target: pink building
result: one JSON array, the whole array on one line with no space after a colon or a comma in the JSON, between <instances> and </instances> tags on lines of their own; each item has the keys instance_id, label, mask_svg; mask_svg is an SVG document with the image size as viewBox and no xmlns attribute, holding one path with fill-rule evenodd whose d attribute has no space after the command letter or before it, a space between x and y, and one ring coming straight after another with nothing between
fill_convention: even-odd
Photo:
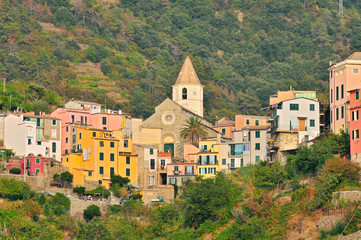
<instances>
[{"instance_id":1,"label":"pink building","mask_svg":"<svg viewBox=\"0 0 361 240\"><path fill-rule=\"evenodd\" d=\"M58 118L62 120L61 132L62 136L61 142L62 154L70 153L73 143L70 142L75 131L72 127L74 125L80 125L91 126L92 128L108 130L124 130L124 134L130 137L131 133L131 115L124 114L120 111L106 110L102 110L100 105L95 103L70 100L65 106L70 108L59 108L52 112L51 116Z\"/></svg>"},{"instance_id":2,"label":"pink building","mask_svg":"<svg viewBox=\"0 0 361 240\"><path fill-rule=\"evenodd\" d=\"M184 154L184 158L185 162L191 162L195 163L198 155L198 147L195 146L191 144L184 144L183 149Z\"/></svg>"},{"instance_id":3,"label":"pink building","mask_svg":"<svg viewBox=\"0 0 361 240\"><path fill-rule=\"evenodd\" d=\"M168 184L175 184L180 186L181 185L186 181L194 179L197 174L197 164L195 163L175 163L171 164L168 164L167 167Z\"/></svg>"},{"instance_id":4,"label":"pink building","mask_svg":"<svg viewBox=\"0 0 361 240\"><path fill-rule=\"evenodd\" d=\"M18 161L20 162L20 167L18 164L14 164L13 162L13 158L12 156L10 164L6 167L10 170L10 169L15 167L20 168L21 172L21 175L23 175L25 170L26 174L32 176L44 176L45 172L45 162L46 158L42 156L35 156L31 154L30 154L25 158L26 159L22 158ZM24 160L25 162L25 167L24 164Z\"/></svg>"},{"instance_id":5,"label":"pink building","mask_svg":"<svg viewBox=\"0 0 361 240\"><path fill-rule=\"evenodd\" d=\"M361 119L359 118L361 111L360 90L360 88L357 89L349 91L349 96L350 102L349 100L350 110L349 114L350 116L350 146L351 160L354 161L361 162L361 143L360 139L361 123Z\"/></svg>"},{"instance_id":6,"label":"pink building","mask_svg":"<svg viewBox=\"0 0 361 240\"><path fill-rule=\"evenodd\" d=\"M361 67L361 52L355 52L345 60L339 63L330 63L329 71L330 87L329 85L330 107L330 127L332 132L337 133L341 130L348 132L350 131L349 100L350 100L349 93L352 90L360 88L361 84L361 75L360 71Z\"/></svg>"}]
</instances>

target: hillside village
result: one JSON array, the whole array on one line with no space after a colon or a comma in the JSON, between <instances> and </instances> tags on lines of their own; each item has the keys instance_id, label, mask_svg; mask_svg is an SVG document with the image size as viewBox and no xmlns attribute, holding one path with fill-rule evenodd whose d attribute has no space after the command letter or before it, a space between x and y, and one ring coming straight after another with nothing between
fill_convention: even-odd
<instances>
[{"instance_id":1,"label":"hillside village","mask_svg":"<svg viewBox=\"0 0 361 240\"><path fill-rule=\"evenodd\" d=\"M52 175L67 171L73 175L73 186L84 186L88 189L96 189L99 185L109 189L113 175L118 175L130 180L129 184L142 192L144 202L149 203L150 199L161 197L170 202L174 196L173 185L181 186L185 182L199 176L211 179L218 172L230 173L237 169L263 161L271 164L277 161L286 164L287 156L294 153L302 146L311 146L316 138L330 130L335 133L342 131L352 134L350 141L352 161L359 162L361 149L359 142L359 89L361 79L358 74L360 63L361 53L356 52L343 62L330 65L330 124L325 119L325 108L318 98L316 92L298 90L280 91L271 96L267 116L236 115L234 119L222 118L214 124L203 118L203 87L189 57L187 57L172 88L174 93L172 99L167 98L155 109L155 113L146 119L133 118L127 113L103 108L101 104L71 99L63 108L58 108L50 114L24 112L20 111L3 113L0 119L2 151L11 151L11 161L5 166L8 172L13 168L20 168L22 174L33 176L44 176L51 179ZM193 138L181 134L184 129L194 127L189 120L199 121L204 133ZM51 166L62 164L57 172L45 170L46 162L51 162Z\"/></svg>"}]
</instances>

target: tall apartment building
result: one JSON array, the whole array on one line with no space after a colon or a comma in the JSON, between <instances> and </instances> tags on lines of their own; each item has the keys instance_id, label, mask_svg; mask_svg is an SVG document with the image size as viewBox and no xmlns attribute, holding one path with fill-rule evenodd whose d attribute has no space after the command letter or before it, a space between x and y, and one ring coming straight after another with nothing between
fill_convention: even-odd
<instances>
[{"instance_id":1,"label":"tall apartment building","mask_svg":"<svg viewBox=\"0 0 361 240\"><path fill-rule=\"evenodd\" d=\"M340 129L348 133L350 132L350 125L349 104L350 98L349 91L360 88L361 84L361 52L355 52L345 60L338 63L330 62L329 73L330 84L329 87L330 113L330 123L331 131L335 133L339 133Z\"/></svg>"},{"instance_id":2,"label":"tall apartment building","mask_svg":"<svg viewBox=\"0 0 361 240\"><path fill-rule=\"evenodd\" d=\"M357 162L361 163L361 143L360 139L361 123L360 112L361 114L361 105L360 96L361 88L360 88L349 91L349 96L350 102L349 100L350 110L349 114L350 116L350 148L351 160Z\"/></svg>"}]
</instances>

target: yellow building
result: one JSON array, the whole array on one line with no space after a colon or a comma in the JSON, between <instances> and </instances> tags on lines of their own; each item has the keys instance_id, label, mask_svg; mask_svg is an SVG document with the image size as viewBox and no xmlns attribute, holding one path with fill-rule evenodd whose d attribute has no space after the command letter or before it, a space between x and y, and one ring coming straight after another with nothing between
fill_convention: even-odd
<instances>
[{"instance_id":1,"label":"yellow building","mask_svg":"<svg viewBox=\"0 0 361 240\"><path fill-rule=\"evenodd\" d=\"M71 131L70 143L72 147L71 152L62 156L62 165L70 167L70 172L74 175L73 184L74 186L83 185L85 181L90 181L97 182L104 186L109 187L111 177L114 175L118 175L130 178L130 183L137 184L137 175L136 171L137 163L137 156L132 154L132 143L131 139L123 138L122 131L113 131L97 129L81 126L77 126L69 126L69 131Z\"/></svg>"},{"instance_id":2,"label":"yellow building","mask_svg":"<svg viewBox=\"0 0 361 240\"><path fill-rule=\"evenodd\" d=\"M220 171L219 163L220 155L220 147L216 140L203 140L199 142L199 148L197 164L198 171L198 175L201 175L206 178L213 177L215 176L216 172Z\"/></svg>"}]
</instances>

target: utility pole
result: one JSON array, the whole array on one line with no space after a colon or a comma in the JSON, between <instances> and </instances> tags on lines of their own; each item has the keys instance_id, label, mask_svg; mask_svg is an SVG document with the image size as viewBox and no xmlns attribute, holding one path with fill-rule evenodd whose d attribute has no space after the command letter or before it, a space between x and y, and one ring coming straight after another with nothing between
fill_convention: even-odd
<instances>
[{"instance_id":1,"label":"utility pole","mask_svg":"<svg viewBox=\"0 0 361 240\"><path fill-rule=\"evenodd\" d=\"M343 18L343 0L339 0L339 15L341 15L342 20Z\"/></svg>"}]
</instances>

